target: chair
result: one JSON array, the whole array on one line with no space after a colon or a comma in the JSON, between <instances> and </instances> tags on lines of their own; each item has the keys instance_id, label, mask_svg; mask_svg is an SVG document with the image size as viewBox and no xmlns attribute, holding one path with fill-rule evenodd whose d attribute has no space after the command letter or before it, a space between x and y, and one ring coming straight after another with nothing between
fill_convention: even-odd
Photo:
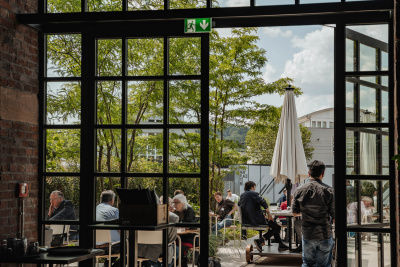
<instances>
[{"instance_id":1,"label":"chair","mask_svg":"<svg viewBox=\"0 0 400 267\"><path fill-rule=\"evenodd\" d=\"M156 231L138 231L138 235L137 239L138 244L162 244L162 232L163 231L160 230ZM173 254L174 267L176 267L177 262L176 255L176 243L175 241L168 243L168 246L172 245L174 253ZM150 259L142 258L138 258L139 266L140 267L142 266L142 262ZM161 262L162 258L157 259ZM180 256L180 252L179 250L179 254Z\"/></svg>"},{"instance_id":2,"label":"chair","mask_svg":"<svg viewBox=\"0 0 400 267\"><path fill-rule=\"evenodd\" d=\"M234 237L234 242L236 239L236 229L240 228L240 222L238 227L237 225L236 227L235 222L239 222L239 220L237 219L226 219L224 220L223 235L223 247L225 244L225 231L228 229L233 229ZM231 220L233 225L229 226L224 225L226 224L226 220ZM239 236L240 238L240 233Z\"/></svg>"},{"instance_id":3,"label":"chair","mask_svg":"<svg viewBox=\"0 0 400 267\"><path fill-rule=\"evenodd\" d=\"M70 225L50 225L50 229L52 229L52 236L57 235L66 236L66 245L69 245L69 235ZM62 245L64 245L64 237L63 240Z\"/></svg>"},{"instance_id":4,"label":"chair","mask_svg":"<svg viewBox=\"0 0 400 267\"><path fill-rule=\"evenodd\" d=\"M196 234L193 239L193 247L188 249L188 251L192 251L192 267L196 266L195 265L195 255L196 251L198 251L200 256L200 236ZM197 247L196 244L196 239L197 237L199 241L199 245ZM179 252L179 255L181 255L181 252Z\"/></svg>"},{"instance_id":5,"label":"chair","mask_svg":"<svg viewBox=\"0 0 400 267\"><path fill-rule=\"evenodd\" d=\"M96 266L98 267L99 265L99 258L106 258L108 261L108 266L111 267L111 258L118 258L120 257L120 253L114 254L112 254L112 245L114 245L120 243L120 241L114 242L111 241L111 231L109 230L96 230L96 242L109 244L108 245L108 254L106 255L102 255L96 256ZM129 256L128 254L128 258L129 260ZM129 267L129 262L128 265Z\"/></svg>"}]
</instances>

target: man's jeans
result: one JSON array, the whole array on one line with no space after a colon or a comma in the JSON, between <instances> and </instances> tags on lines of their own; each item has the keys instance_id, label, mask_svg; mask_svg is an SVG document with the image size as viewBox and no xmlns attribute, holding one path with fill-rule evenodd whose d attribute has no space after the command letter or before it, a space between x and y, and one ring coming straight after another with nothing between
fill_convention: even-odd
<instances>
[{"instance_id":1,"label":"man's jeans","mask_svg":"<svg viewBox=\"0 0 400 267\"><path fill-rule=\"evenodd\" d=\"M225 227L228 227L232 225L233 219L232 221L232 217L231 215L227 215L224 220L223 220L219 222L215 225L213 227L212 234L216 235L215 234L215 232L218 231L224 227L224 221L225 223ZM218 229L215 229L216 228Z\"/></svg>"},{"instance_id":2,"label":"man's jeans","mask_svg":"<svg viewBox=\"0 0 400 267\"><path fill-rule=\"evenodd\" d=\"M302 241L303 249L302 255L303 261L302 267L330 267L332 259L332 253L334 245L334 240L332 236L328 239L318 240L308 240L303 237Z\"/></svg>"}]
</instances>

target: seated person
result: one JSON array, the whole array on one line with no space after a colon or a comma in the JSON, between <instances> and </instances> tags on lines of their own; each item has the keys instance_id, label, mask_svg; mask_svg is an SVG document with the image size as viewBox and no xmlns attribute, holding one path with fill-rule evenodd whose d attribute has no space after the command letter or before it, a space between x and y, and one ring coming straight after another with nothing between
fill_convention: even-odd
<instances>
[{"instance_id":1,"label":"seated person","mask_svg":"<svg viewBox=\"0 0 400 267\"><path fill-rule=\"evenodd\" d=\"M142 244L138 243L138 253L139 257L141 257L149 259L148 263L153 267L160 267L163 265L157 259L162 256L162 244ZM178 247L176 247L176 251L174 251L174 248L171 244L168 248L168 263L169 261L168 267L172 267L174 265L173 258L174 252L177 260L179 253ZM168 230L168 243L173 242L177 237L177 227L170 227ZM169 223L179 223L179 217L175 214L169 211Z\"/></svg>"},{"instance_id":2,"label":"seated person","mask_svg":"<svg viewBox=\"0 0 400 267\"><path fill-rule=\"evenodd\" d=\"M77 220L75 212L74 205L71 201L64 199L64 194L60 191L55 190L50 195L50 206L46 220ZM79 240L79 232L78 234L79 226L77 225L71 225L70 229L71 233L70 240Z\"/></svg>"},{"instance_id":3,"label":"seated person","mask_svg":"<svg viewBox=\"0 0 400 267\"><path fill-rule=\"evenodd\" d=\"M73 203L72 202L68 200L64 200L64 194L60 191L53 191L50 196L50 205L48 213L47 220L76 220L76 216Z\"/></svg>"},{"instance_id":4,"label":"seated person","mask_svg":"<svg viewBox=\"0 0 400 267\"><path fill-rule=\"evenodd\" d=\"M232 201L228 199L223 200L222 193L218 191L218 192L214 193L214 196L217 202L217 208L216 210L217 218L219 222L215 225L213 227L212 235L213 233L215 236L215 232L223 228L225 222L225 226L227 227L231 226L233 221L232 220L233 216L231 215L236 211L237 207L237 204Z\"/></svg>"},{"instance_id":5,"label":"seated person","mask_svg":"<svg viewBox=\"0 0 400 267\"><path fill-rule=\"evenodd\" d=\"M283 243L280 237L280 233L281 227L274 222L273 218L269 211L267 202L255 192L256 185L253 181L249 181L245 183L245 192L241 194L239 202L239 206L241 207L242 219L242 224L259 225L264 225L268 224L271 229L266 233L265 233L261 239L255 239L254 241L257 249L262 253L262 247L265 243L265 241L270 239L274 235L275 239L279 244L278 250L280 251L288 249L288 246ZM261 207L264 207L268 216L267 221L262 212Z\"/></svg>"},{"instance_id":6,"label":"seated person","mask_svg":"<svg viewBox=\"0 0 400 267\"><path fill-rule=\"evenodd\" d=\"M170 211L175 213L179 218L179 222L195 222L196 220L194 211L192 207L188 205L186 197L182 194L177 194L173 199L170 207ZM181 259L182 267L187 267L187 260L185 256L188 249L193 247L193 239L195 234L183 234L185 235L180 235L181 239Z\"/></svg>"},{"instance_id":7,"label":"seated person","mask_svg":"<svg viewBox=\"0 0 400 267\"><path fill-rule=\"evenodd\" d=\"M101 203L96 206L96 221L107 221L114 220L119 218L119 211L117 208L113 207L115 199L115 193L111 190L106 190L101 193L100 199ZM111 234L111 241L112 243L120 241L120 234L118 230L110 230ZM120 243L116 243L118 244L113 245L111 249L111 254L118 254L120 251ZM107 244L104 243L96 242L96 246L100 247ZM106 247L105 254L108 254L108 243ZM116 260L113 264L113 266L118 266Z\"/></svg>"}]
</instances>

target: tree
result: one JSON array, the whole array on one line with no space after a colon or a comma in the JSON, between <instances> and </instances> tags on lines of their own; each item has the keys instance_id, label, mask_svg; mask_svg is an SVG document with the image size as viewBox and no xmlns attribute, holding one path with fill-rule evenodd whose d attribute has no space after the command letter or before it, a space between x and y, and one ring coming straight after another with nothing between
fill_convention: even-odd
<instances>
[{"instance_id":1,"label":"tree","mask_svg":"<svg viewBox=\"0 0 400 267\"><path fill-rule=\"evenodd\" d=\"M248 156L252 159L253 163L258 164L271 164L277 135L278 133L281 113L282 107L277 108L273 111L271 106L271 110L266 118L260 117L252 126L246 137L246 151ZM311 159L314 148L310 146L311 138L311 133L306 126L300 125L300 130L302 138L303 146L305 154L307 160Z\"/></svg>"},{"instance_id":2,"label":"tree","mask_svg":"<svg viewBox=\"0 0 400 267\"><path fill-rule=\"evenodd\" d=\"M246 157L242 156L239 151L242 146L239 142L225 139L224 130L228 127L233 125L245 127L251 124L255 117L259 117L264 113L275 112L275 107L260 104L255 100L257 96L275 93L283 94L285 92L284 88L292 81L290 78L284 78L272 83L266 84L262 77L262 69L265 65L267 61L265 50L257 46L259 37L253 34L257 33L257 28L244 28L242 29L232 29L232 37L220 37L216 31L212 31L210 45L210 168L210 197L215 191L224 190L222 180L226 173L222 170L222 166L231 165L246 162ZM299 89L295 89L295 93L299 94ZM212 196L209 200L213 201Z\"/></svg>"}]
</instances>

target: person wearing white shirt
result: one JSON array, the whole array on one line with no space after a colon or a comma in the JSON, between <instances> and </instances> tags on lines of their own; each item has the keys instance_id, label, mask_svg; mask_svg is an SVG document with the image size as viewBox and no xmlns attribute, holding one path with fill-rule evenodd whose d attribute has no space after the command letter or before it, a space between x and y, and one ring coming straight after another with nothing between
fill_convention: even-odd
<instances>
[{"instance_id":1,"label":"person wearing white shirt","mask_svg":"<svg viewBox=\"0 0 400 267\"><path fill-rule=\"evenodd\" d=\"M239 195L238 197L235 193L234 195L230 189L227 190L227 195L226 199L228 199L236 203L238 203L239 199Z\"/></svg>"}]
</instances>

